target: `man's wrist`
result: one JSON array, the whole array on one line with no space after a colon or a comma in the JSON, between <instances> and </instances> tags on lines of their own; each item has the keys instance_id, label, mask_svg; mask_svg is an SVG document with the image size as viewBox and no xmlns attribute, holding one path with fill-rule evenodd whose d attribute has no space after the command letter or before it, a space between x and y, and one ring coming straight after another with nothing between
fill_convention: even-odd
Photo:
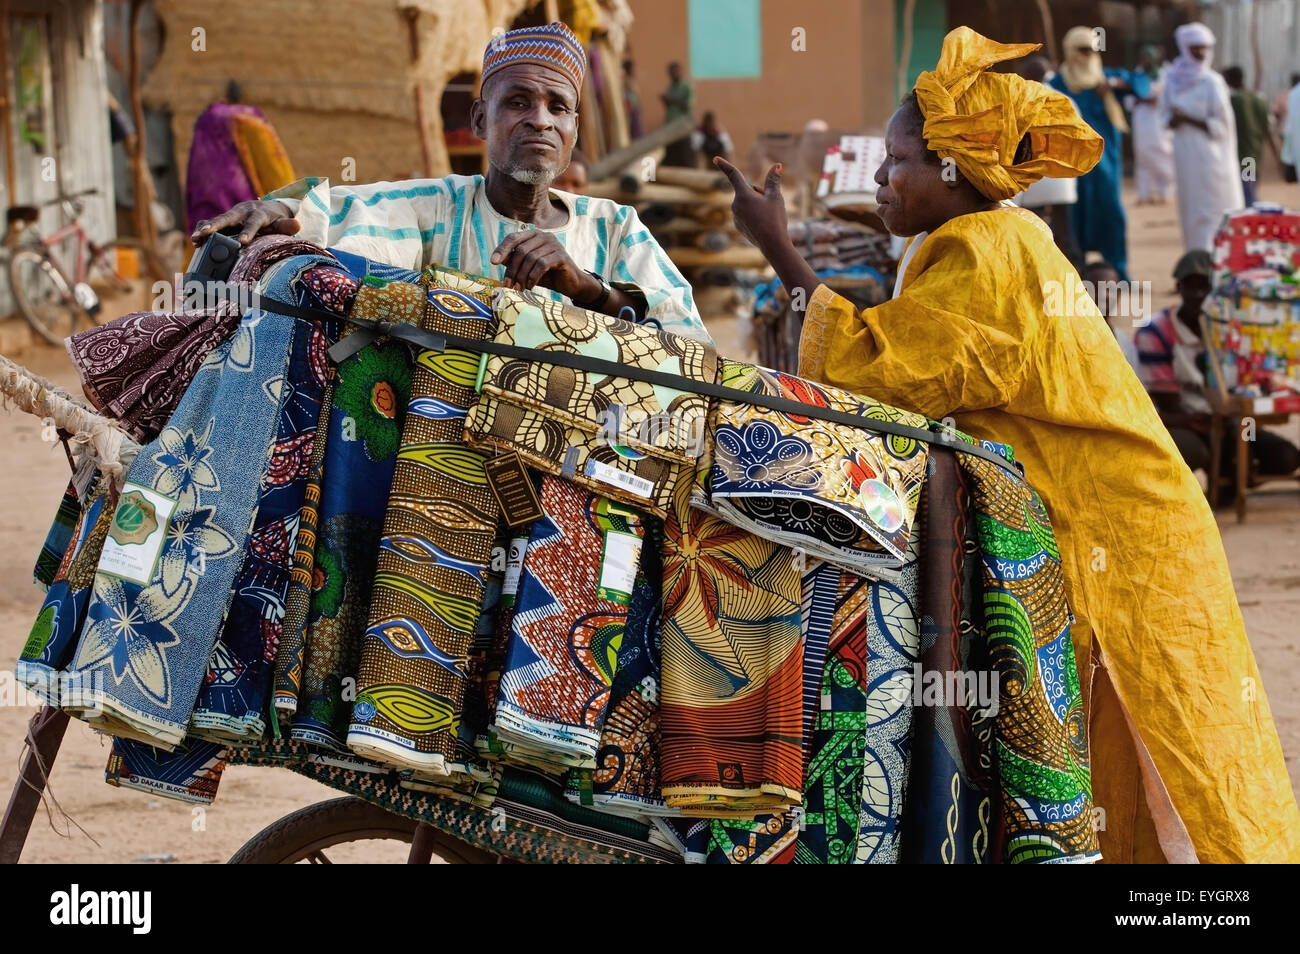
<instances>
[{"instance_id":1,"label":"man's wrist","mask_svg":"<svg viewBox=\"0 0 1300 954\"><path fill-rule=\"evenodd\" d=\"M601 277L590 271L583 271L588 281L588 286L572 299L577 306L593 310L598 310L608 302L611 292L611 286Z\"/></svg>"}]
</instances>

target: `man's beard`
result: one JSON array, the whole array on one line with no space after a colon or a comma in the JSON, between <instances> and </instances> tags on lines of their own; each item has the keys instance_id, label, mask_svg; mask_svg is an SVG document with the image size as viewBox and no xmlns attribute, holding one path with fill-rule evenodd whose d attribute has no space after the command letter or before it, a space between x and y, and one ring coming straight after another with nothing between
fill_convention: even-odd
<instances>
[{"instance_id":1,"label":"man's beard","mask_svg":"<svg viewBox=\"0 0 1300 954\"><path fill-rule=\"evenodd\" d=\"M533 186L549 186L558 175L559 171L553 167L540 169L530 169L524 168L512 162L507 162L501 166L501 171L520 183Z\"/></svg>"}]
</instances>

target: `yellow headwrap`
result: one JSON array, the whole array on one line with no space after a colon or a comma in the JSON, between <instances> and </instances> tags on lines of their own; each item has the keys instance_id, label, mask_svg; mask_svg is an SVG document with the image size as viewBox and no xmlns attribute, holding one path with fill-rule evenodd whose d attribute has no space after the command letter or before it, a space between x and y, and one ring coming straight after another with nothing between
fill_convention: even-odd
<instances>
[{"instance_id":1,"label":"yellow headwrap","mask_svg":"<svg viewBox=\"0 0 1300 954\"><path fill-rule=\"evenodd\" d=\"M1102 155L1103 140L1080 116L1069 98L1043 84L1011 74L986 72L993 64L1019 58L1039 49L1041 44L999 44L966 27L958 27L945 36L939 62L934 70L921 73L914 87L924 120L923 135L928 147L942 158L951 158L964 177L984 196L995 201L1010 198L1043 177L1066 178L1083 175L1094 167ZM1013 158L1023 136L1030 136L1031 159L1016 165Z\"/></svg>"}]
</instances>

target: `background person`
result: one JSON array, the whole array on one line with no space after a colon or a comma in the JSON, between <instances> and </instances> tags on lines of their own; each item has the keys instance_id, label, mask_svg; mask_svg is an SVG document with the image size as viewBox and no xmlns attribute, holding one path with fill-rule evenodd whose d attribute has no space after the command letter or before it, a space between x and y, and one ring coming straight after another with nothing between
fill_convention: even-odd
<instances>
[{"instance_id":1,"label":"background person","mask_svg":"<svg viewBox=\"0 0 1300 954\"><path fill-rule=\"evenodd\" d=\"M1207 356L1200 323L1202 307L1212 288L1213 263L1210 252L1198 249L1184 254L1177 263L1173 273L1181 303L1163 310L1135 332L1139 376L1189 468L1209 472L1211 462L1210 439L1210 404L1205 395ZM1280 435L1260 427L1250 445L1253 472L1272 475L1288 474L1300 467L1300 450ZM1234 428L1227 428L1221 458L1221 475L1226 478L1224 499L1235 497L1235 475L1231 465L1238 437Z\"/></svg>"},{"instance_id":2,"label":"background person","mask_svg":"<svg viewBox=\"0 0 1300 954\"><path fill-rule=\"evenodd\" d=\"M585 195L588 187L588 166L585 155L575 146L571 154L569 164L561 174L553 181L552 185L555 189L577 195Z\"/></svg>"},{"instance_id":3,"label":"background person","mask_svg":"<svg viewBox=\"0 0 1300 954\"><path fill-rule=\"evenodd\" d=\"M1168 72L1160 103L1161 119L1174 134L1174 151L1179 213L1185 251L1210 248L1225 212L1244 207L1241 168L1238 163L1236 131L1227 83L1211 69L1215 36L1203 23L1189 23L1178 27L1174 34L1180 53Z\"/></svg>"},{"instance_id":4,"label":"background person","mask_svg":"<svg viewBox=\"0 0 1300 954\"><path fill-rule=\"evenodd\" d=\"M1230 91L1229 96L1236 129L1238 165L1241 174L1244 204L1253 207L1256 198L1259 169L1265 143L1278 155L1278 149L1272 135L1269 107L1263 97L1244 87L1244 74L1241 66L1230 66L1223 71L1222 76Z\"/></svg>"},{"instance_id":5,"label":"background person","mask_svg":"<svg viewBox=\"0 0 1300 954\"><path fill-rule=\"evenodd\" d=\"M1070 97L1084 120L1104 139L1105 147L1101 159L1093 169L1078 180L1078 200L1072 213L1076 240L1083 253L1097 252L1111 262L1124 280L1128 280L1127 219L1121 200L1123 170L1122 137L1129 127L1117 94L1130 93L1142 99L1150 94L1150 80L1146 75L1121 69L1103 68L1093 29L1081 26L1070 29L1062 40L1066 58L1049 85Z\"/></svg>"},{"instance_id":6,"label":"background person","mask_svg":"<svg viewBox=\"0 0 1300 954\"><path fill-rule=\"evenodd\" d=\"M714 158L719 157L732 160L733 146L730 135L718 124L714 112L706 111L703 115L699 127L692 133L691 140L692 149L704 158L704 162L711 165Z\"/></svg>"},{"instance_id":7,"label":"background person","mask_svg":"<svg viewBox=\"0 0 1300 954\"><path fill-rule=\"evenodd\" d=\"M1132 137L1135 166L1135 181L1138 205L1168 203L1174 188L1173 143L1171 131L1160 121L1158 105L1167 66L1163 61L1164 51L1160 45L1146 45L1140 52L1137 70L1148 78L1151 84L1150 92L1142 98L1132 94L1125 100L1132 117Z\"/></svg>"},{"instance_id":8,"label":"background person","mask_svg":"<svg viewBox=\"0 0 1300 954\"><path fill-rule=\"evenodd\" d=\"M1293 76L1296 80L1287 94L1284 125L1283 126L1283 144L1281 154L1284 178L1289 183L1297 183L1297 168L1300 164L1300 73Z\"/></svg>"},{"instance_id":9,"label":"background person","mask_svg":"<svg viewBox=\"0 0 1300 954\"><path fill-rule=\"evenodd\" d=\"M683 79L681 65L677 62L671 62L667 68L670 81L668 88L660 97L665 109L665 123L670 123L679 118L693 116L694 102L694 91L691 85ZM692 167L697 166L697 157L689 134L668 144L665 150L664 164L669 166Z\"/></svg>"}]
</instances>

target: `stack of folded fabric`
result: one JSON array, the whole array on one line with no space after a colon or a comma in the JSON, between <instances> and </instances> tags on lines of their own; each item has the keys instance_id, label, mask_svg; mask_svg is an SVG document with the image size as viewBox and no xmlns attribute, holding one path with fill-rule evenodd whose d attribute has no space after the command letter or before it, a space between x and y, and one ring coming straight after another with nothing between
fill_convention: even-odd
<instances>
[{"instance_id":1,"label":"stack of folded fabric","mask_svg":"<svg viewBox=\"0 0 1300 954\"><path fill-rule=\"evenodd\" d=\"M832 219L805 219L788 223L788 233L791 241L814 270L821 271L827 269L844 270L865 265L885 274L892 271L895 263L891 254L891 236L887 233Z\"/></svg>"}]
</instances>

